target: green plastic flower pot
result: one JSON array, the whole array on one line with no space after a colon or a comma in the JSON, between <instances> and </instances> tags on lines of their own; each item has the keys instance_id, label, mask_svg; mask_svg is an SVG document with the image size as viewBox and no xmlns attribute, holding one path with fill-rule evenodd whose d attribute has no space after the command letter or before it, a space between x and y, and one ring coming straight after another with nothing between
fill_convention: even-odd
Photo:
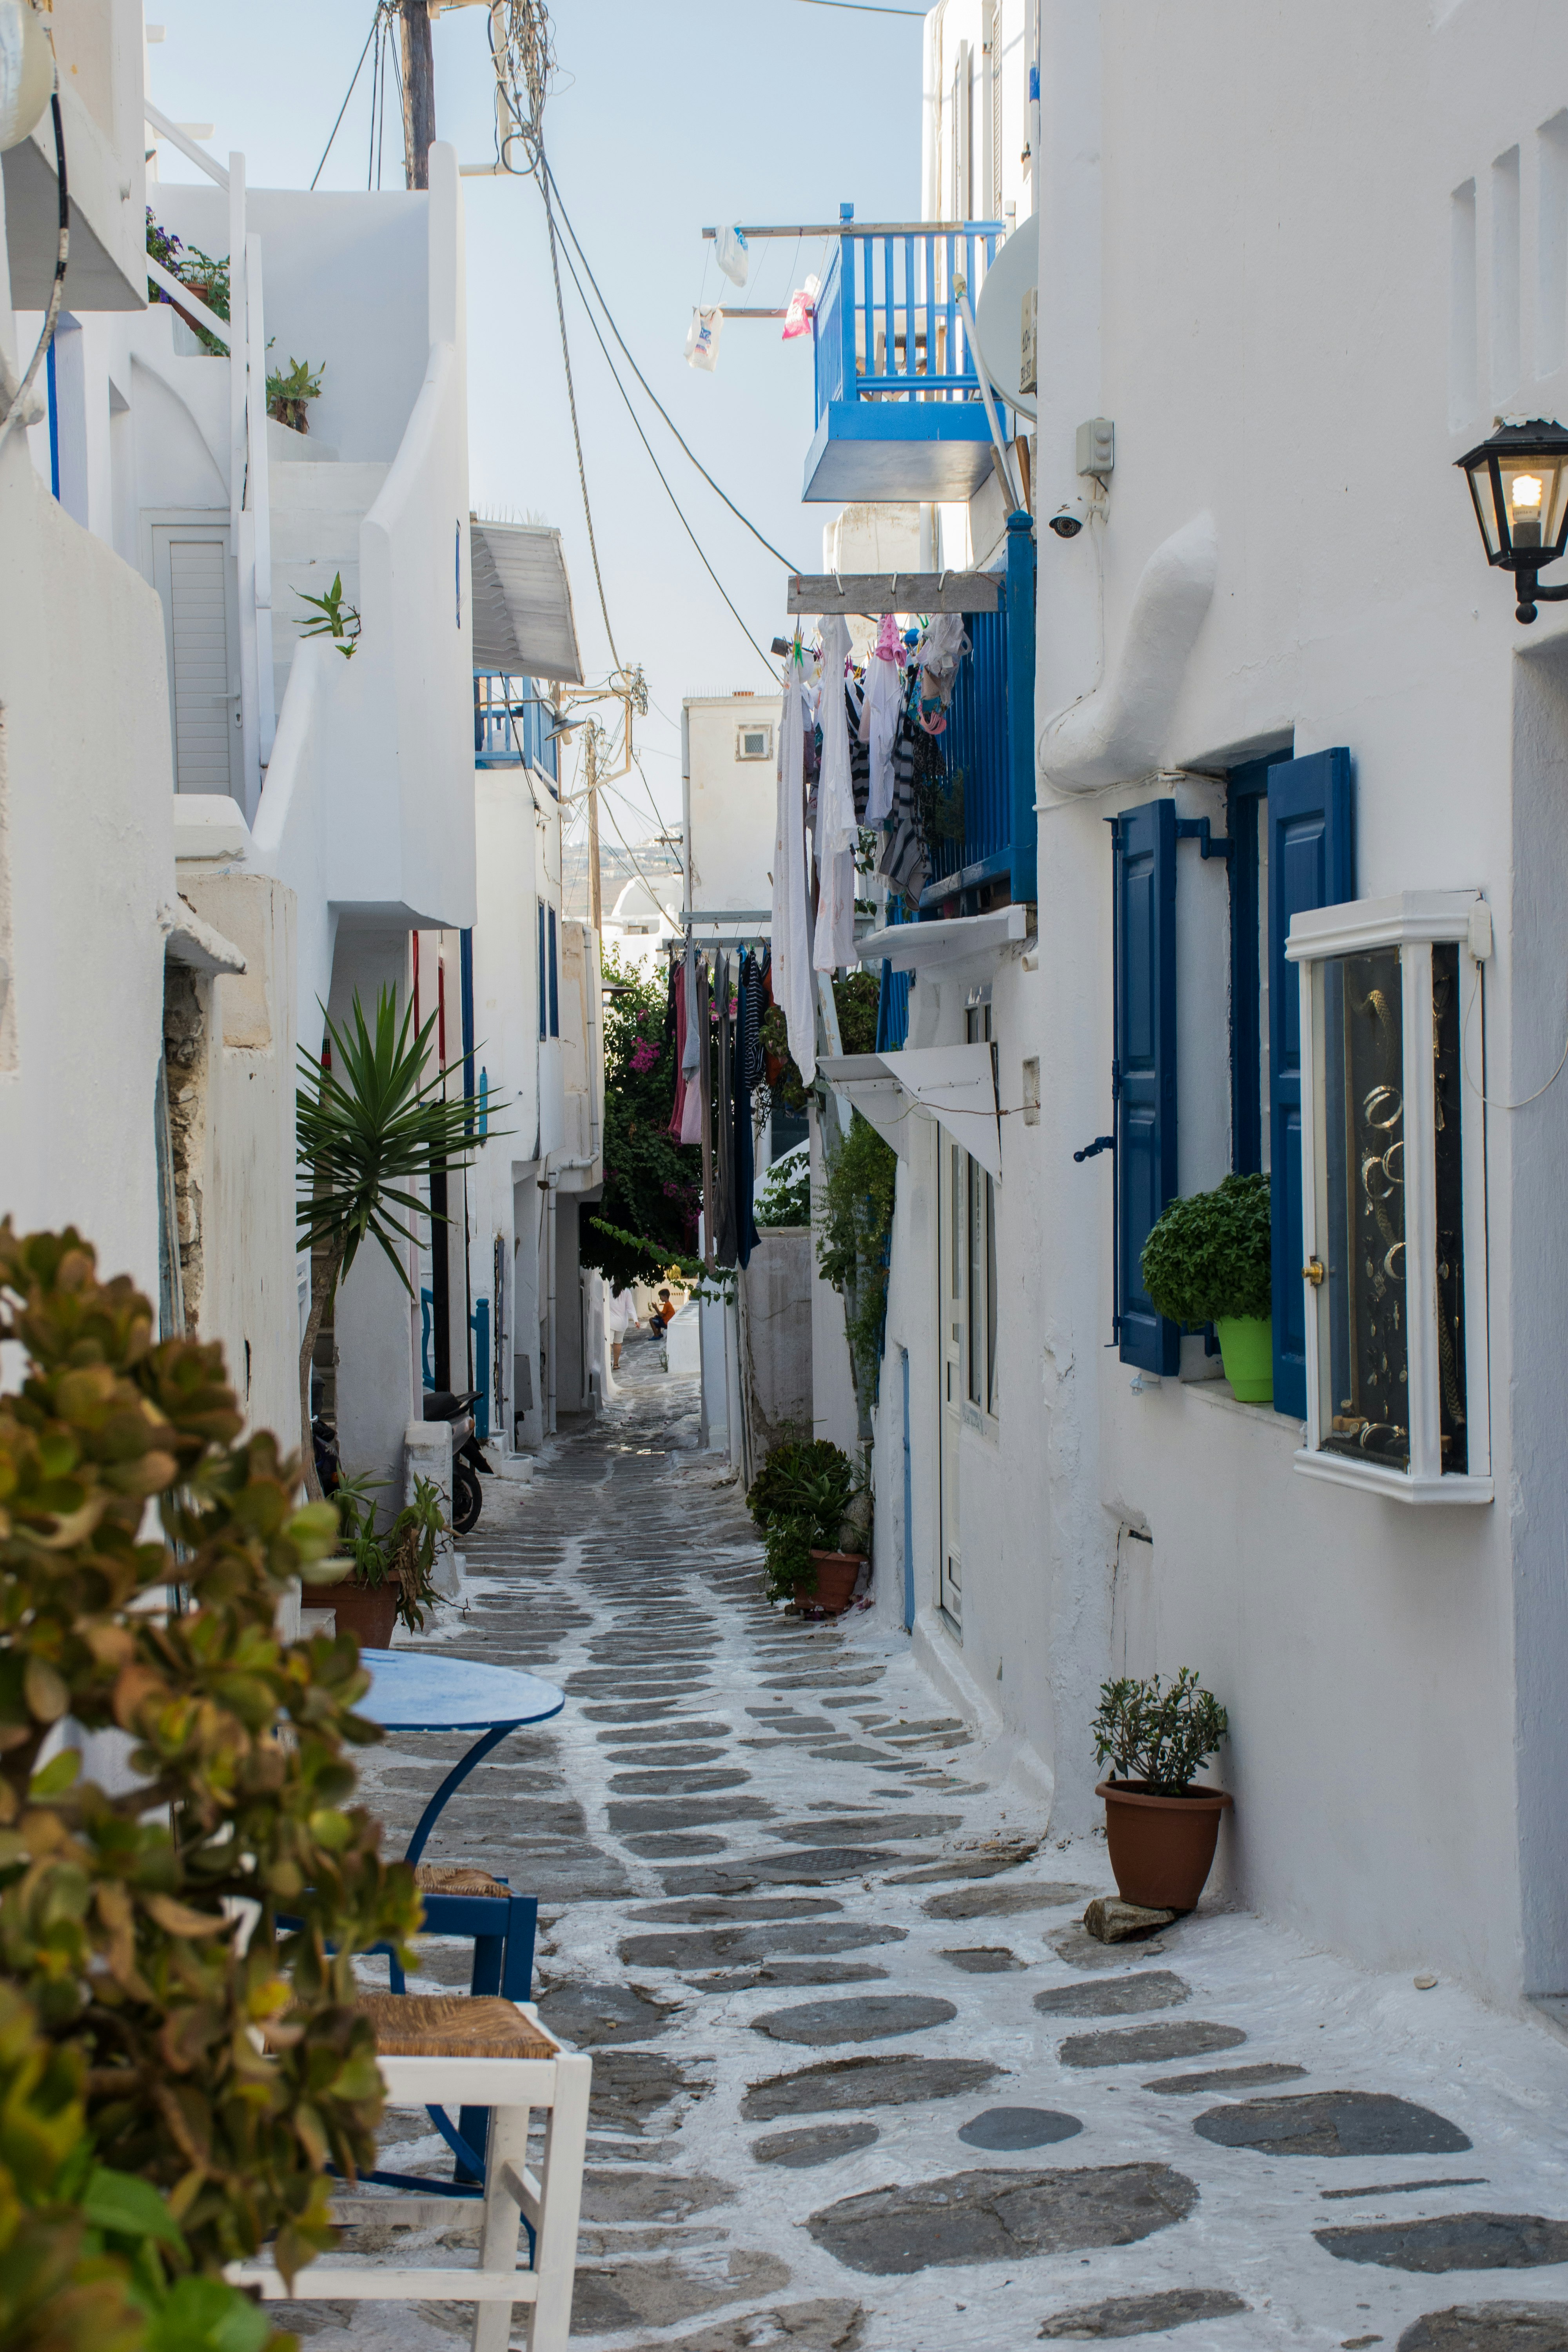
<instances>
[{"instance_id":1,"label":"green plastic flower pot","mask_svg":"<svg viewBox=\"0 0 1568 2352\"><path fill-rule=\"evenodd\" d=\"M1248 1402L1272 1402L1273 1394L1272 1321L1266 1318L1217 1318L1215 1327L1220 1345L1225 1375L1238 1400Z\"/></svg>"}]
</instances>

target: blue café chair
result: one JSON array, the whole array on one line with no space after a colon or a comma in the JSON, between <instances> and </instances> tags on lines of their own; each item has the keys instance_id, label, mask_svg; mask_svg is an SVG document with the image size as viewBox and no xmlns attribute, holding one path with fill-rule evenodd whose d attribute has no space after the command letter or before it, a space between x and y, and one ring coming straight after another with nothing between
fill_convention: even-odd
<instances>
[{"instance_id":1,"label":"blue caf\u00e9 chair","mask_svg":"<svg viewBox=\"0 0 1568 2352\"><path fill-rule=\"evenodd\" d=\"M527 2001L531 1997L538 1910L537 1897L513 1894L506 1882L473 1865L416 1864L416 1880L422 1900L424 1929L427 1934L473 1939L473 1956L469 1989L472 1995L499 1995L510 2001ZM455 2128L445 2110L432 2106L426 2112L455 2156L453 2184L427 2184L440 2193L477 2196L482 2193L489 2109L463 2107ZM372 1948L387 1955L392 1993L405 1993L405 1974L388 1946ZM377 2172L369 2178L405 2184L412 2177Z\"/></svg>"},{"instance_id":2,"label":"blue caf\u00e9 chair","mask_svg":"<svg viewBox=\"0 0 1568 2352\"><path fill-rule=\"evenodd\" d=\"M513 1894L507 1883L473 1865L416 1864L416 1878L422 1903L424 1933L472 1940L473 1957L468 1991L473 1995L497 1995L514 2002L531 1999L538 1912L537 1897ZM426 2113L454 2154L454 2177L450 2183L391 2170L377 2170L363 2177L379 2184L406 2188L414 2186L430 2194L474 2198L482 2195L489 2109L462 2107L456 2126L445 2110L432 2105ZM405 1975L390 1946L383 1942L368 1949L388 1958L391 1992L400 1997L406 1992ZM286 1930L301 1923L280 1916L279 1926Z\"/></svg>"}]
</instances>

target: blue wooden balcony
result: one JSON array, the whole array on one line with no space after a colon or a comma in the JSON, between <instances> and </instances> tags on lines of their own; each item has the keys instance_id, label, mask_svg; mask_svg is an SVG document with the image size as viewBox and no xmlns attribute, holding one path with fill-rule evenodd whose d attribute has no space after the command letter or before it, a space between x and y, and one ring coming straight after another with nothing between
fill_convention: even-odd
<instances>
[{"instance_id":1,"label":"blue wooden balcony","mask_svg":"<svg viewBox=\"0 0 1568 2352\"><path fill-rule=\"evenodd\" d=\"M968 915L1009 899L1017 904L1036 898L1037 829L1034 770L1035 627L1035 544L1030 518L1020 512L1009 520L1005 563L995 612L964 615L972 648L960 664L942 744L950 793L962 776L963 833L931 844L931 873L921 898L921 917Z\"/></svg>"},{"instance_id":2,"label":"blue wooden balcony","mask_svg":"<svg viewBox=\"0 0 1568 2352\"><path fill-rule=\"evenodd\" d=\"M474 752L476 767L518 766L526 762L539 768L554 782L558 777L557 740L551 734L554 713L542 688L532 679L486 670L476 670L474 677Z\"/></svg>"},{"instance_id":3,"label":"blue wooden balcony","mask_svg":"<svg viewBox=\"0 0 1568 2352\"><path fill-rule=\"evenodd\" d=\"M1021 511L1009 519L1005 560L994 612L963 615L972 647L960 663L942 742L947 793L954 797L962 776L963 832L931 844L931 877L921 894L917 918L896 893L887 900L885 922L889 929L914 920L949 920L1035 901L1037 893L1034 760L1036 614L1036 552L1031 518ZM910 976L883 958L879 994L876 1052L896 1052L907 1042Z\"/></svg>"},{"instance_id":4,"label":"blue wooden balcony","mask_svg":"<svg viewBox=\"0 0 1568 2352\"><path fill-rule=\"evenodd\" d=\"M806 502L886 501L966 501L990 471L992 445L973 352L958 302L956 278L965 279L972 309L1005 228L1001 223L981 222L921 230L853 229L853 207L842 206L845 225L816 304L814 320L816 429L806 462L803 498ZM1011 413L1002 411L1003 431L1012 433Z\"/></svg>"}]
</instances>

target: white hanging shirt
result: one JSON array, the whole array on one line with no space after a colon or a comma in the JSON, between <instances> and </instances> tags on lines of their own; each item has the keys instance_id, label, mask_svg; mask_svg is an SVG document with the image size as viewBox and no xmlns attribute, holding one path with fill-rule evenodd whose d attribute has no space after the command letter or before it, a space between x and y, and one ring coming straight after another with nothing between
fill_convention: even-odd
<instances>
[{"instance_id":1,"label":"white hanging shirt","mask_svg":"<svg viewBox=\"0 0 1568 2352\"><path fill-rule=\"evenodd\" d=\"M778 750L775 840L773 866L772 935L773 999L784 1013L790 1052L805 1084L811 1083L816 1072L816 1017L812 954L812 919L806 887L805 823L804 722L801 667L793 652L786 662Z\"/></svg>"},{"instance_id":2,"label":"white hanging shirt","mask_svg":"<svg viewBox=\"0 0 1568 2352\"><path fill-rule=\"evenodd\" d=\"M853 961L855 877L854 854L858 830L854 803L847 718L843 689L844 671L849 650L849 633L843 616L831 616L824 628L820 705L822 748L817 793L816 845L820 880L813 958L816 970L830 971Z\"/></svg>"},{"instance_id":3,"label":"white hanging shirt","mask_svg":"<svg viewBox=\"0 0 1568 2352\"><path fill-rule=\"evenodd\" d=\"M890 641L897 647L897 639L889 625L889 616L883 615L878 643L867 666L865 694L860 716L859 739L870 750L867 824L878 827L890 813L893 795L893 751L902 704L903 677L900 646L896 655L886 650Z\"/></svg>"}]
</instances>

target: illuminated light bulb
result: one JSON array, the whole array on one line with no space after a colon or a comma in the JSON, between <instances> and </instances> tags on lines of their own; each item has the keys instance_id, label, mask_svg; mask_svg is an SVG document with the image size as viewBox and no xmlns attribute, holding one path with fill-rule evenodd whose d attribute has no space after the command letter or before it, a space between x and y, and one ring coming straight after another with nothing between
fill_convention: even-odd
<instances>
[{"instance_id":1,"label":"illuminated light bulb","mask_svg":"<svg viewBox=\"0 0 1568 2352\"><path fill-rule=\"evenodd\" d=\"M1527 511L1532 515L1539 513L1542 497L1542 483L1540 478L1528 475L1520 475L1515 478L1511 486L1511 502L1517 513Z\"/></svg>"}]
</instances>

